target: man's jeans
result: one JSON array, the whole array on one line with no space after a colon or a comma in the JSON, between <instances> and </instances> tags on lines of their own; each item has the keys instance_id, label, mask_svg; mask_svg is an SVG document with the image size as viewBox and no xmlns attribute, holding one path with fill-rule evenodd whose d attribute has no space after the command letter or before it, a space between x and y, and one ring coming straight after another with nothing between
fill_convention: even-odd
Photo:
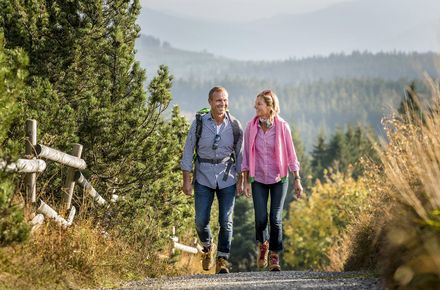
<instances>
[{"instance_id":1,"label":"man's jeans","mask_svg":"<svg viewBox=\"0 0 440 290\"><path fill-rule=\"evenodd\" d=\"M287 182L284 183L280 182L273 184L265 184L254 181L252 184L252 194L255 214L255 218L256 240L262 243L269 239L269 250L279 252L283 250L283 245L282 240L283 236L282 231L282 211L287 192L288 186ZM270 238L268 232L268 219L267 206L270 191Z\"/></svg>"},{"instance_id":2,"label":"man's jeans","mask_svg":"<svg viewBox=\"0 0 440 290\"><path fill-rule=\"evenodd\" d=\"M233 212L235 201L236 184L222 189L214 189L200 184L196 181L194 185L195 197L195 211L196 215L195 217L196 229L200 240L204 246L210 246L212 241L212 236L210 228L210 221L211 209L214 198L214 194L216 193L219 206L219 216L218 214L220 228L218 242L217 256L229 258L233 228Z\"/></svg>"}]
</instances>

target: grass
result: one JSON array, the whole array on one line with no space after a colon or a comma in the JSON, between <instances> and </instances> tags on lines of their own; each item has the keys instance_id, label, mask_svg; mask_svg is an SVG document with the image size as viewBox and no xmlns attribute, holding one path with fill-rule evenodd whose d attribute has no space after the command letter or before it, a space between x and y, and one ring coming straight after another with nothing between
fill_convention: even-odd
<instances>
[{"instance_id":1,"label":"grass","mask_svg":"<svg viewBox=\"0 0 440 290\"><path fill-rule=\"evenodd\" d=\"M384 148L378 148L381 164L377 165L367 162L365 178L369 181L370 196L366 201L369 206L357 214L342 237L329 252L330 265L334 268L344 270L376 269L381 275L389 289L437 289L440 284L440 129L440 92L438 84L428 79L432 92L432 104L421 112L408 110L405 116L396 114L385 120L388 140Z\"/></svg>"},{"instance_id":2,"label":"grass","mask_svg":"<svg viewBox=\"0 0 440 290\"><path fill-rule=\"evenodd\" d=\"M25 243L18 245L0 248L0 289L50 289L112 287L121 286L127 281L140 280L146 277L156 277L164 275L176 275L180 273L176 266L167 262L168 257L165 252L155 253L148 249L147 244L144 248L135 250L127 243L122 240L114 238L112 233L103 234L99 227L86 220L78 220L76 224L66 230L60 228L52 223L46 223Z\"/></svg>"},{"instance_id":3,"label":"grass","mask_svg":"<svg viewBox=\"0 0 440 290\"><path fill-rule=\"evenodd\" d=\"M425 109L423 114L409 110L406 115L394 117L387 121L389 144L386 149L380 153L383 164L383 172L386 178L381 186L382 190L386 189L389 199L395 201L391 217L387 225L384 240L382 255L382 272L389 286L404 289L435 289L440 283L440 219L438 214L440 209L440 109L440 92L438 84L428 79L433 95L431 106Z\"/></svg>"}]
</instances>

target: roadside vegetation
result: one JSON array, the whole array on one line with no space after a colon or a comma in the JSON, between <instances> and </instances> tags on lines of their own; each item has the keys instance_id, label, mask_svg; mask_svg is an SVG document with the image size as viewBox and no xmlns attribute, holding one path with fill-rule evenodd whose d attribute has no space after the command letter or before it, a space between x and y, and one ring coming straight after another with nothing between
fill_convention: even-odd
<instances>
[{"instance_id":1,"label":"roadside vegetation","mask_svg":"<svg viewBox=\"0 0 440 290\"><path fill-rule=\"evenodd\" d=\"M289 244L285 257L287 265L297 269L327 270L334 271L367 270L383 278L386 287L390 289L436 289L440 283L440 250L439 219L440 199L438 192L440 176L440 141L438 133L440 129L440 93L438 84L428 78L427 82L432 90L432 100L427 104L423 104L418 96L413 84L409 85L399 110L384 120L388 140L382 146L376 145L376 149L380 162L375 162L371 159L363 159L363 174L355 180L339 172L329 173L324 184L318 183L313 187L311 198L291 204L290 218L286 228Z\"/></svg>"},{"instance_id":2,"label":"roadside vegetation","mask_svg":"<svg viewBox=\"0 0 440 290\"><path fill-rule=\"evenodd\" d=\"M26 140L24 126L26 119L36 119L38 123L37 142L70 153L72 142L84 145L83 156L88 168L82 172L101 195L109 201L113 193L119 195L118 203L101 208L77 186L72 202L78 213L72 226L64 231L48 222L31 234L29 224L39 204L31 204L24 187L24 175L0 171L0 289L19 289L115 286L129 280L158 275L170 275L178 273L178 267L168 264L169 242L172 226L176 227L182 239L193 237L191 200L180 194L181 181L178 166L188 122L180 115L178 106L172 109L168 117L163 116L171 99L172 77L164 65L146 82L146 74L135 60L134 43L140 29L135 23L140 7L138 1L128 2L111 1L104 5L102 1L53 2L35 1L0 1L0 158L8 162L24 157ZM61 201L66 170L53 162L48 162L47 170L37 176L37 199L42 199L66 217Z\"/></svg>"},{"instance_id":3,"label":"roadside vegetation","mask_svg":"<svg viewBox=\"0 0 440 290\"><path fill-rule=\"evenodd\" d=\"M101 195L108 201L115 192L121 198L115 203L101 208L77 188L72 203L79 210L72 226L64 230L49 222L32 232L29 224L38 206L30 203L25 191L23 175L0 171L0 289L84 288L121 286L127 281L151 277L202 273L199 257L181 253L170 255L169 238L174 225L181 241L190 246L195 236L192 199L182 195L179 162L189 124L178 107L170 108L173 79L166 65L148 75L135 60L135 41L139 33L136 20L140 10L139 1L79 1L74 2L14 1L0 0L0 158L8 163L24 156L25 141L24 123L29 117L38 120L38 142L69 153L72 142L84 145L83 157L88 166L83 173ZM324 131L319 132L310 156L306 153L296 124L292 123L296 147L302 166L302 176L306 190L304 199L298 201L288 196L285 214L285 252L283 256L283 269L340 271L365 270L384 278L389 289L433 289L440 284L440 146L440 93L438 83L428 79L426 87L431 88L432 98L419 95L416 81L408 85L398 111L384 119L386 141L378 141L372 129L362 126L340 127L327 137ZM240 197L236 206L232 262L234 271L255 270L255 252L252 202ZM61 203L66 168L48 162L47 170L37 176L37 196L66 216ZM337 115L338 102L334 102L330 115ZM395 89L391 98L396 99ZM325 82L319 90L325 90Z\"/></svg>"}]
</instances>

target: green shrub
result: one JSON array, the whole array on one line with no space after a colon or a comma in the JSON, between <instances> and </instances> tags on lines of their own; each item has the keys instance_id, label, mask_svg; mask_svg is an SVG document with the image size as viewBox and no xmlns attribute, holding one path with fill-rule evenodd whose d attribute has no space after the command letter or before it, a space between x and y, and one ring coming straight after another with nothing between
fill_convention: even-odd
<instances>
[{"instance_id":1,"label":"green shrub","mask_svg":"<svg viewBox=\"0 0 440 290\"><path fill-rule=\"evenodd\" d=\"M344 174L337 172L330 175L329 181L323 184L318 182L312 189L311 198L301 200L292 203L290 208L289 217L285 224L286 246L284 257L285 263L290 267L297 269L323 269L330 263L329 256L329 251L332 245L339 239L358 212L362 209L364 201L368 194L365 181L361 178L355 181L351 176L351 173Z\"/></svg>"},{"instance_id":2,"label":"green shrub","mask_svg":"<svg viewBox=\"0 0 440 290\"><path fill-rule=\"evenodd\" d=\"M0 31L0 161L12 162L17 158L19 149L19 143L15 140L9 138L10 129L16 116L20 113L20 106L16 101L24 85L23 82L26 76L26 66L28 59L21 49L10 50L5 49L4 36ZM16 242L22 241L26 239L28 235L28 226L24 223L23 212L22 208L17 207L12 200L14 191L14 176L5 172L0 168L0 246L4 246Z\"/></svg>"}]
</instances>

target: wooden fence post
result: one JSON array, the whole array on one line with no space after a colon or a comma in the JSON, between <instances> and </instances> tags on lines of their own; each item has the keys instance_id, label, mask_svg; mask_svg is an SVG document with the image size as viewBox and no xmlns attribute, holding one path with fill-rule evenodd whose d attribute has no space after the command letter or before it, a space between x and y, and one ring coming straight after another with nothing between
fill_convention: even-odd
<instances>
[{"instance_id":1,"label":"wooden fence post","mask_svg":"<svg viewBox=\"0 0 440 290\"><path fill-rule=\"evenodd\" d=\"M26 143L26 158L31 159L35 156L34 148L37 144L37 121L33 119L27 119L26 122L26 134L27 138ZM36 173L27 173L25 176L26 190L27 196L30 197L31 202L34 203L36 202Z\"/></svg>"},{"instance_id":2,"label":"wooden fence post","mask_svg":"<svg viewBox=\"0 0 440 290\"><path fill-rule=\"evenodd\" d=\"M71 207L71 202L73 194L75 183L75 182L74 178L76 170L75 168L69 167L67 171L67 174L65 186L66 192L64 196L64 199L67 210ZM83 147L81 144L73 144L73 150L72 155L76 157L80 158L82 153Z\"/></svg>"}]
</instances>

